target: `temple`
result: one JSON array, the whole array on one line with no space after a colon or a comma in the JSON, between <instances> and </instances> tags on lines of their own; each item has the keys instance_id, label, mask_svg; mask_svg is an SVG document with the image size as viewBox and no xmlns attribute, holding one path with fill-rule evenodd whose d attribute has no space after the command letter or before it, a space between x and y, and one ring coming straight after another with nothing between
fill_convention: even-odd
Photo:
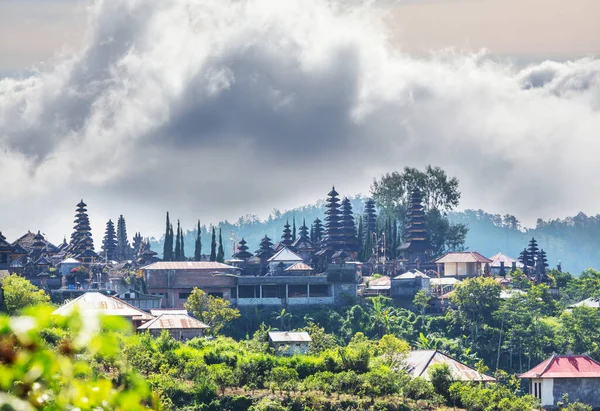
<instances>
[{"instance_id":1,"label":"temple","mask_svg":"<svg viewBox=\"0 0 600 411\"><path fill-rule=\"evenodd\" d=\"M424 263L430 261L433 248L431 245L425 219L425 214L422 203L422 196L419 188L413 188L411 195L410 205L408 211L407 225L404 236L404 242L397 249L400 259L407 268L419 268L420 263Z\"/></svg>"}]
</instances>

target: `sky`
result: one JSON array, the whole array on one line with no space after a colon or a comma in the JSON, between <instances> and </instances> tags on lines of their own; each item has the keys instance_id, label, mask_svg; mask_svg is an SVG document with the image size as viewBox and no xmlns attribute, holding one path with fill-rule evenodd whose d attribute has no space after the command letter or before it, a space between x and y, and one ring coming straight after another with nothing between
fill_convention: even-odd
<instances>
[{"instance_id":1,"label":"sky","mask_svg":"<svg viewBox=\"0 0 600 411\"><path fill-rule=\"evenodd\" d=\"M367 193L374 177L407 166L438 165L459 178L462 195L461 208L480 208L493 213L512 213L530 225L537 217L556 218L580 212L599 214L600 192L598 152L600 145L600 30L593 17L600 15L598 0L413 0L409 1L241 0L0 0L0 182L0 230L11 240L29 230L41 230L56 242L70 235L75 206L82 197L87 203L96 241L100 240L105 222L124 214L130 231L153 237L162 235L165 210L191 229L198 217L206 224L251 213L264 217L274 208L287 209L322 199L333 183L341 194Z\"/></svg>"}]
</instances>

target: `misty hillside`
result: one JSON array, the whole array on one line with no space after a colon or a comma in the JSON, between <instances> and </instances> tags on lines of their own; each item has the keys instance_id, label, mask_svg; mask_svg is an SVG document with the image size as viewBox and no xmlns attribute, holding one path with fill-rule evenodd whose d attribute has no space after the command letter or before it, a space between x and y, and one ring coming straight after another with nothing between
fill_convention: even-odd
<instances>
[{"instance_id":1,"label":"misty hillside","mask_svg":"<svg viewBox=\"0 0 600 411\"><path fill-rule=\"evenodd\" d=\"M600 215L587 217L583 212L573 217L546 221L539 218L535 228L522 227L514 216L504 216L489 214L482 210L466 210L461 212L453 212L448 215L452 222L466 224L469 229L465 245L466 249L477 251L488 257L500 251L516 259L520 252L527 244L531 237L535 237L540 247L547 251L549 267L553 268L561 261L563 269L577 275L586 268L600 268L600 254L596 251L600 245ZM275 242L279 241L286 220L291 224L295 220L298 231L305 217L307 226L316 218L324 219L324 202L320 201L314 204L304 206L283 212L275 209L265 221L253 215L245 215L234 222L224 221L216 226L217 243L220 227L222 234L226 259L233 255L234 243L244 238L248 243L249 251L253 252L257 249L261 238L266 234ZM197 231L184 224L185 240L185 253L187 257L193 256ZM210 255L211 227L201 225L202 254ZM357 196L351 199L355 214L361 214L364 207L364 197ZM152 241L152 249L162 255L163 247L163 238ZM173 221L177 216L171 216Z\"/></svg>"}]
</instances>

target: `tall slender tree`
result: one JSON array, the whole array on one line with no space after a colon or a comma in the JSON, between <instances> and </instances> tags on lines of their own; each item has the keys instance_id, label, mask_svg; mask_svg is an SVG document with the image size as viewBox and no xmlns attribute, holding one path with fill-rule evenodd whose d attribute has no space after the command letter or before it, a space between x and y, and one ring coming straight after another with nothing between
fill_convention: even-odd
<instances>
[{"instance_id":1,"label":"tall slender tree","mask_svg":"<svg viewBox=\"0 0 600 411\"><path fill-rule=\"evenodd\" d=\"M126 223L123 215L120 215L117 225L117 255L116 257L118 261L123 261L129 259L131 255L130 246L127 235Z\"/></svg>"},{"instance_id":2,"label":"tall slender tree","mask_svg":"<svg viewBox=\"0 0 600 411\"><path fill-rule=\"evenodd\" d=\"M180 222L178 219L177 224L177 230L175 244L175 253L174 260L177 261L182 261L181 239L181 229Z\"/></svg>"},{"instance_id":3,"label":"tall slender tree","mask_svg":"<svg viewBox=\"0 0 600 411\"><path fill-rule=\"evenodd\" d=\"M116 234L115 232L114 223L109 219L106 225L106 229L102 247L105 258L110 261L115 259L117 244Z\"/></svg>"},{"instance_id":4,"label":"tall slender tree","mask_svg":"<svg viewBox=\"0 0 600 411\"><path fill-rule=\"evenodd\" d=\"M166 213L166 226L164 239L163 254L163 261L171 261L173 256L172 257L173 243L171 233L171 225L169 215L169 212Z\"/></svg>"},{"instance_id":5,"label":"tall slender tree","mask_svg":"<svg viewBox=\"0 0 600 411\"><path fill-rule=\"evenodd\" d=\"M201 261L202 257L202 253L201 255L202 250L201 231L200 220L198 220L197 227L197 235L195 245L194 256L194 260L197 261Z\"/></svg>"},{"instance_id":6,"label":"tall slender tree","mask_svg":"<svg viewBox=\"0 0 600 411\"><path fill-rule=\"evenodd\" d=\"M297 237L297 231L296 227L295 216L293 218L292 236L292 240L295 241Z\"/></svg>"},{"instance_id":7,"label":"tall slender tree","mask_svg":"<svg viewBox=\"0 0 600 411\"><path fill-rule=\"evenodd\" d=\"M214 225L212 228L211 251L210 256L210 261L217 261L217 250L216 235Z\"/></svg>"},{"instance_id":8,"label":"tall slender tree","mask_svg":"<svg viewBox=\"0 0 600 411\"><path fill-rule=\"evenodd\" d=\"M216 258L216 261L222 263L224 262L224 251L222 237L222 232L220 227L219 232L219 241L218 250Z\"/></svg>"}]
</instances>

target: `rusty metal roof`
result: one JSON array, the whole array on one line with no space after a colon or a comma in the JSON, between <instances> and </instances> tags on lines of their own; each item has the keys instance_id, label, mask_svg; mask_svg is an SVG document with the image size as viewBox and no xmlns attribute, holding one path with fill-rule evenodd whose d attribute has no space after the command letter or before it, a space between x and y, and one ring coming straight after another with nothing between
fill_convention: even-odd
<instances>
[{"instance_id":1,"label":"rusty metal roof","mask_svg":"<svg viewBox=\"0 0 600 411\"><path fill-rule=\"evenodd\" d=\"M195 261L167 262L161 261L163 262L156 262L141 268L144 270L214 270L233 269L238 270L239 268L229 265L217 262L207 261Z\"/></svg>"},{"instance_id":2,"label":"rusty metal roof","mask_svg":"<svg viewBox=\"0 0 600 411\"><path fill-rule=\"evenodd\" d=\"M307 342L311 342L312 340L310 336L307 332L268 332L269 339L273 342L278 343L288 343Z\"/></svg>"},{"instance_id":3,"label":"rusty metal roof","mask_svg":"<svg viewBox=\"0 0 600 411\"><path fill-rule=\"evenodd\" d=\"M174 313L164 313L142 325L137 330L162 329L206 329L210 327L204 323L186 314Z\"/></svg>"},{"instance_id":4,"label":"rusty metal roof","mask_svg":"<svg viewBox=\"0 0 600 411\"><path fill-rule=\"evenodd\" d=\"M303 262L298 262L284 270L287 271L313 271L313 268Z\"/></svg>"},{"instance_id":5,"label":"rusty metal roof","mask_svg":"<svg viewBox=\"0 0 600 411\"><path fill-rule=\"evenodd\" d=\"M585 355L554 355L530 370L520 375L519 378L600 378L600 363Z\"/></svg>"},{"instance_id":6,"label":"rusty metal roof","mask_svg":"<svg viewBox=\"0 0 600 411\"><path fill-rule=\"evenodd\" d=\"M54 311L53 314L58 315L69 315L75 310L79 311L83 316L101 314L111 316L118 316L136 319L149 320L155 317L133 306L118 298L112 296L108 296L99 292L87 292L75 299L66 303Z\"/></svg>"},{"instance_id":7,"label":"rusty metal roof","mask_svg":"<svg viewBox=\"0 0 600 411\"><path fill-rule=\"evenodd\" d=\"M479 253L474 251L469 252L450 252L437 259L435 263L441 264L450 263L492 263L492 260L485 257Z\"/></svg>"},{"instance_id":8,"label":"rusty metal roof","mask_svg":"<svg viewBox=\"0 0 600 411\"><path fill-rule=\"evenodd\" d=\"M414 377L420 377L429 380L429 368L434 364L444 363L448 365L455 380L460 381L475 381L492 382L496 380L492 377L481 373L471 367L444 354L436 350L415 350L409 352L406 362L407 366L407 371Z\"/></svg>"}]
</instances>

